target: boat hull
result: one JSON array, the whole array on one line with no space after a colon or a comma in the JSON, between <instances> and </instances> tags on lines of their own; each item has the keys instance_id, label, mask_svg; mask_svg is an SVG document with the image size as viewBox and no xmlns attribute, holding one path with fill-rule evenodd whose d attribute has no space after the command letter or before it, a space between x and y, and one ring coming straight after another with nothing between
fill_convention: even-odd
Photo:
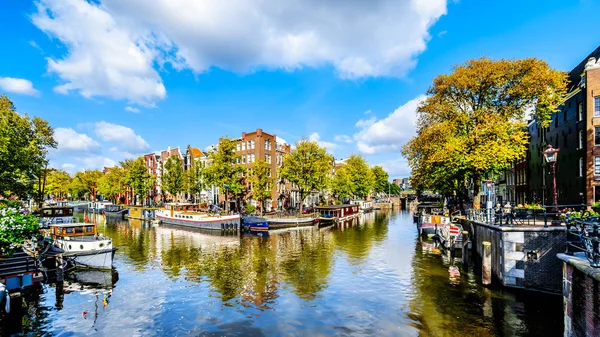
<instances>
[{"instance_id":1,"label":"boat hull","mask_svg":"<svg viewBox=\"0 0 600 337\"><path fill-rule=\"evenodd\" d=\"M270 229L278 229L295 227L306 226L311 226L315 224L316 219L312 218L305 218L283 219L279 219L275 218L273 219L268 219Z\"/></svg>"},{"instance_id":2,"label":"boat hull","mask_svg":"<svg viewBox=\"0 0 600 337\"><path fill-rule=\"evenodd\" d=\"M72 253L65 253L64 257L68 259L74 266L78 267L94 269L107 270L112 269L112 262L117 248L112 248L103 250L90 252Z\"/></svg>"},{"instance_id":3,"label":"boat hull","mask_svg":"<svg viewBox=\"0 0 600 337\"><path fill-rule=\"evenodd\" d=\"M240 229L240 225L241 219L239 215L237 216L210 217L203 219L185 219L167 216L162 214L157 213L156 217L160 222L170 224L189 227L196 228L215 230L236 230Z\"/></svg>"}]
</instances>

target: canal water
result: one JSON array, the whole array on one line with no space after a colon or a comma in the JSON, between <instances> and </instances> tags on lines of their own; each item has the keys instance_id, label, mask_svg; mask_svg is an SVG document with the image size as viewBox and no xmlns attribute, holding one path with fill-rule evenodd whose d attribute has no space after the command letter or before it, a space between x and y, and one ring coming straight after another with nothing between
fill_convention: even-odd
<instances>
[{"instance_id":1,"label":"canal water","mask_svg":"<svg viewBox=\"0 0 600 337\"><path fill-rule=\"evenodd\" d=\"M448 270L454 261L427 242L420 242L411 215L405 212L370 213L352 222L325 228L309 228L275 231L266 236L225 236L134 221L110 221L98 230L112 238L117 250L114 263L115 272L75 272L62 287L49 284L27 296L28 302L18 317L12 316L2 320L1 334L70 336L89 335L124 336L273 335L464 336L561 336L563 329L562 296L484 288L472 266L458 275L450 275Z\"/></svg>"}]
</instances>

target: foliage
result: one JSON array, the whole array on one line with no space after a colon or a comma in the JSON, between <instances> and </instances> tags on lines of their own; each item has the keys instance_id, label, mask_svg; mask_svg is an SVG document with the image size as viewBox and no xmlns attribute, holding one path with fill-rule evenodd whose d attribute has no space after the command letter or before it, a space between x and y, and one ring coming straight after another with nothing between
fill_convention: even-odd
<instances>
[{"instance_id":1,"label":"foliage","mask_svg":"<svg viewBox=\"0 0 600 337\"><path fill-rule=\"evenodd\" d=\"M545 209L542 205L538 204L527 204L527 203L523 205L520 204L515 207L515 209L519 209L536 210L543 210Z\"/></svg>"},{"instance_id":2,"label":"foliage","mask_svg":"<svg viewBox=\"0 0 600 337\"><path fill-rule=\"evenodd\" d=\"M474 207L479 208L480 185L482 177L489 173L497 172L524 155L527 147L528 137L525 127L525 115L529 110L543 128L550 123L552 113L556 111L566 92L566 74L552 69L543 61L533 58L518 60L493 60L482 58L456 66L451 74L438 76L428 91L428 97L418 108L417 135L404 146L402 151L412 170L412 182L416 189L431 189L442 192L455 190L464 186L466 180L472 178L474 185Z\"/></svg>"},{"instance_id":3,"label":"foliage","mask_svg":"<svg viewBox=\"0 0 600 337\"><path fill-rule=\"evenodd\" d=\"M184 191L192 195L198 196L205 189L207 185L207 181L205 171L205 167L204 163L200 161L192 160L191 165L188 170L184 174Z\"/></svg>"},{"instance_id":4,"label":"foliage","mask_svg":"<svg viewBox=\"0 0 600 337\"><path fill-rule=\"evenodd\" d=\"M46 185L45 189L47 194L52 194L56 197L60 199L64 199L69 193L69 186L71 183L72 178L66 171L62 170L50 169L46 177Z\"/></svg>"},{"instance_id":5,"label":"foliage","mask_svg":"<svg viewBox=\"0 0 600 337\"><path fill-rule=\"evenodd\" d=\"M594 202L591 206L591 208L595 209L599 209L600 207L600 201L596 201L598 202Z\"/></svg>"},{"instance_id":6,"label":"foliage","mask_svg":"<svg viewBox=\"0 0 600 337\"><path fill-rule=\"evenodd\" d=\"M372 175L374 179L372 189L374 193L387 193L390 191L389 186L389 177L388 173L384 170L382 166L377 165L371 168Z\"/></svg>"},{"instance_id":7,"label":"foliage","mask_svg":"<svg viewBox=\"0 0 600 337\"><path fill-rule=\"evenodd\" d=\"M69 186L69 190L71 195L74 199L80 199L86 196L88 197L95 196L98 181L103 174L100 170L85 170L76 173L71 182Z\"/></svg>"},{"instance_id":8,"label":"foliage","mask_svg":"<svg viewBox=\"0 0 600 337\"><path fill-rule=\"evenodd\" d=\"M282 165L279 170L279 173L282 178L298 186L300 197L301 205L304 201L305 194L310 192L324 189L328 184L328 176L331 171L334 160L332 156L327 153L325 148L319 146L317 142L304 139L296 143L295 147L290 153L285 155Z\"/></svg>"},{"instance_id":9,"label":"foliage","mask_svg":"<svg viewBox=\"0 0 600 337\"><path fill-rule=\"evenodd\" d=\"M183 165L181 160L176 156L170 156L165 164L165 171L163 174L161 179L162 183L162 188L166 191L171 195L176 197L179 192L183 191Z\"/></svg>"},{"instance_id":10,"label":"foliage","mask_svg":"<svg viewBox=\"0 0 600 337\"><path fill-rule=\"evenodd\" d=\"M331 181L330 188L332 195L336 196L340 200L344 199L352 196L354 190L349 171L348 167L342 166L337 169L333 178Z\"/></svg>"},{"instance_id":11,"label":"foliage","mask_svg":"<svg viewBox=\"0 0 600 337\"><path fill-rule=\"evenodd\" d=\"M261 210L265 210L265 200L271 197L271 192L270 187L272 183L271 171L270 166L266 161L261 158L253 163L252 172L249 180L252 184L253 189L252 192L254 198L260 201L261 206Z\"/></svg>"},{"instance_id":12,"label":"foliage","mask_svg":"<svg viewBox=\"0 0 600 337\"><path fill-rule=\"evenodd\" d=\"M398 185L393 183L387 182L387 186L385 192L390 194L391 195L398 195L402 193L402 189Z\"/></svg>"},{"instance_id":13,"label":"foliage","mask_svg":"<svg viewBox=\"0 0 600 337\"><path fill-rule=\"evenodd\" d=\"M348 173L352 188L352 195L362 198L367 197L372 188L374 184L374 177L372 171L365 160L362 156L355 155L351 155L346 161L345 167L348 171Z\"/></svg>"},{"instance_id":14,"label":"foliage","mask_svg":"<svg viewBox=\"0 0 600 337\"><path fill-rule=\"evenodd\" d=\"M16 248L21 246L25 240L30 239L39 232L39 220L34 215L29 215L17 208L0 208L0 253L5 254L11 254L14 250Z\"/></svg>"},{"instance_id":15,"label":"foliage","mask_svg":"<svg viewBox=\"0 0 600 337\"><path fill-rule=\"evenodd\" d=\"M210 164L206 169L206 175L210 183L222 189L224 193L226 202L226 210L229 206L229 195L238 196L244 192L245 188L241 177L245 170L243 166L237 163L240 156L236 152L236 142L228 138L222 138L217 148L208 152L208 157Z\"/></svg>"},{"instance_id":16,"label":"foliage","mask_svg":"<svg viewBox=\"0 0 600 337\"><path fill-rule=\"evenodd\" d=\"M125 170L121 167L116 166L112 168L105 174L98 179L97 184L97 192L107 199L108 199L114 202L117 202L118 195L125 192Z\"/></svg>"},{"instance_id":17,"label":"foliage","mask_svg":"<svg viewBox=\"0 0 600 337\"><path fill-rule=\"evenodd\" d=\"M48 148L56 148L57 144L53 137L54 132L47 121L37 117L30 118L26 115L21 116L16 110L12 102L7 96L1 94L0 99L0 194L5 197L16 195L25 197L33 191L33 184L40 181L47 163Z\"/></svg>"},{"instance_id":18,"label":"foliage","mask_svg":"<svg viewBox=\"0 0 600 337\"><path fill-rule=\"evenodd\" d=\"M143 200L147 197L149 192L153 187L155 181L152 175L148 171L143 157L139 157L135 160L129 160L122 164L125 170L125 184L133 189L133 195L136 196L133 203L137 204L137 195ZM180 172L175 172L167 178L173 178L178 174L183 173L181 165L180 166ZM170 157L166 164L168 165L170 159L177 157ZM180 165L182 163L178 161ZM168 168L167 171L171 171ZM178 192L182 189L180 188Z\"/></svg>"},{"instance_id":19,"label":"foliage","mask_svg":"<svg viewBox=\"0 0 600 337\"><path fill-rule=\"evenodd\" d=\"M244 207L245 211L247 214L251 214L255 212L256 208L255 206L249 203L246 203Z\"/></svg>"}]
</instances>

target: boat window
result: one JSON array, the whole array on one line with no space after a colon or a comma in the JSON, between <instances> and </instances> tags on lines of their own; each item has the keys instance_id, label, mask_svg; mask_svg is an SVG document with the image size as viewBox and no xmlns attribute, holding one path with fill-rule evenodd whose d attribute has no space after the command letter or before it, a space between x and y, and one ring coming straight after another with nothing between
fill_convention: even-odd
<instances>
[{"instance_id":1,"label":"boat window","mask_svg":"<svg viewBox=\"0 0 600 337\"><path fill-rule=\"evenodd\" d=\"M64 229L64 233L71 234L69 233L74 233L74 228L69 227L71 228L66 228Z\"/></svg>"},{"instance_id":2,"label":"boat window","mask_svg":"<svg viewBox=\"0 0 600 337\"><path fill-rule=\"evenodd\" d=\"M93 228L94 230L93 226L86 226L86 232L93 232Z\"/></svg>"},{"instance_id":3,"label":"boat window","mask_svg":"<svg viewBox=\"0 0 600 337\"><path fill-rule=\"evenodd\" d=\"M46 215L52 215L52 210L50 209L45 209L44 211L43 209L43 214Z\"/></svg>"},{"instance_id":4,"label":"boat window","mask_svg":"<svg viewBox=\"0 0 600 337\"><path fill-rule=\"evenodd\" d=\"M57 209L56 211L56 215L63 215L63 210L61 209Z\"/></svg>"},{"instance_id":5,"label":"boat window","mask_svg":"<svg viewBox=\"0 0 600 337\"><path fill-rule=\"evenodd\" d=\"M68 209L68 215L72 215L73 213L73 209Z\"/></svg>"}]
</instances>

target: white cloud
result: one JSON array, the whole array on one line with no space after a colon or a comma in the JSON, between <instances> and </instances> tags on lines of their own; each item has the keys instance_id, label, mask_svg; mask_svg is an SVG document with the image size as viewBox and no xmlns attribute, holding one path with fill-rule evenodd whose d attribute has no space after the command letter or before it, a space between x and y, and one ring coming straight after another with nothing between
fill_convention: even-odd
<instances>
[{"instance_id":1,"label":"white cloud","mask_svg":"<svg viewBox=\"0 0 600 337\"><path fill-rule=\"evenodd\" d=\"M126 106L125 108L125 112L126 111L134 113L139 113L140 111L139 109L134 107L128 106Z\"/></svg>"},{"instance_id":2,"label":"white cloud","mask_svg":"<svg viewBox=\"0 0 600 337\"><path fill-rule=\"evenodd\" d=\"M401 158L387 160L376 165L381 165L384 169L389 175L391 179L407 177L411 177L411 172L410 168L406 159L399 157Z\"/></svg>"},{"instance_id":3,"label":"white cloud","mask_svg":"<svg viewBox=\"0 0 600 337\"><path fill-rule=\"evenodd\" d=\"M28 80L24 79L7 77L0 77L0 89L10 93L22 94L27 95L35 96L39 95L39 91L34 88L32 82Z\"/></svg>"},{"instance_id":4,"label":"white cloud","mask_svg":"<svg viewBox=\"0 0 600 337\"><path fill-rule=\"evenodd\" d=\"M140 136L136 134L134 130L128 127L102 121L95 124L95 132L102 141L117 143L116 147L111 149L112 152L116 152L139 153L148 150L150 147L146 141Z\"/></svg>"},{"instance_id":5,"label":"white cloud","mask_svg":"<svg viewBox=\"0 0 600 337\"><path fill-rule=\"evenodd\" d=\"M291 70L299 68L332 65L342 78L355 78L379 76L403 76L415 65L417 55L424 51L430 38L429 29L447 10L447 0L386 0L345 2L341 7L336 1L248 0L201 1L191 0L98 0L94 2L82 0L37 0L37 12L32 15L32 21L38 28L61 41L68 48L68 54L61 59L48 58L48 69L59 76L64 83L55 89L60 92L77 91L86 97L103 96L149 105L166 98L165 88L155 68L169 62L175 69L191 69L198 74L214 67L243 73L265 68Z\"/></svg>"},{"instance_id":6,"label":"white cloud","mask_svg":"<svg viewBox=\"0 0 600 337\"><path fill-rule=\"evenodd\" d=\"M47 58L49 72L58 74L63 83L55 87L55 91L65 94L75 90L85 97L106 96L115 99L125 99L143 105L151 106L157 101L165 98L166 92L161 79L154 67L157 50L154 45L154 41L148 40L147 32L130 29L116 22L112 15L105 11L104 6L99 6L83 0L41 0L36 3L38 11L32 15L32 21L38 28L61 41L68 48L68 54L62 59Z\"/></svg>"},{"instance_id":7,"label":"white cloud","mask_svg":"<svg viewBox=\"0 0 600 337\"><path fill-rule=\"evenodd\" d=\"M365 120L359 120L355 126L360 129L354 136L359 151L366 154L370 154L400 151L401 147L415 134L417 117L416 116L416 110L421 101L425 100L425 96L420 96L409 101L398 108L384 119L379 120L375 117Z\"/></svg>"},{"instance_id":8,"label":"white cloud","mask_svg":"<svg viewBox=\"0 0 600 337\"><path fill-rule=\"evenodd\" d=\"M350 137L346 135L336 135L334 138L335 141L338 142L342 142L347 143L349 144L353 142L351 137Z\"/></svg>"},{"instance_id":9,"label":"white cloud","mask_svg":"<svg viewBox=\"0 0 600 337\"><path fill-rule=\"evenodd\" d=\"M281 144L289 144L286 140L278 136L276 136L276 143Z\"/></svg>"},{"instance_id":10,"label":"white cloud","mask_svg":"<svg viewBox=\"0 0 600 337\"><path fill-rule=\"evenodd\" d=\"M320 140L320 135L316 132L315 132L310 135L308 139L311 141L315 141L316 142L322 147L333 153L336 148L340 147L336 144L331 142L325 141Z\"/></svg>"},{"instance_id":11,"label":"white cloud","mask_svg":"<svg viewBox=\"0 0 600 337\"><path fill-rule=\"evenodd\" d=\"M113 159L105 157L101 155L96 156L89 156L83 157L78 160L80 163L81 169L97 169L101 170L105 167L114 167L117 163Z\"/></svg>"},{"instance_id":12,"label":"white cloud","mask_svg":"<svg viewBox=\"0 0 600 337\"><path fill-rule=\"evenodd\" d=\"M87 135L82 133L78 133L71 128L59 128L54 128L54 137L58 144L56 151L63 154L68 152L83 153L97 153L100 149L100 145L98 142Z\"/></svg>"}]
</instances>

